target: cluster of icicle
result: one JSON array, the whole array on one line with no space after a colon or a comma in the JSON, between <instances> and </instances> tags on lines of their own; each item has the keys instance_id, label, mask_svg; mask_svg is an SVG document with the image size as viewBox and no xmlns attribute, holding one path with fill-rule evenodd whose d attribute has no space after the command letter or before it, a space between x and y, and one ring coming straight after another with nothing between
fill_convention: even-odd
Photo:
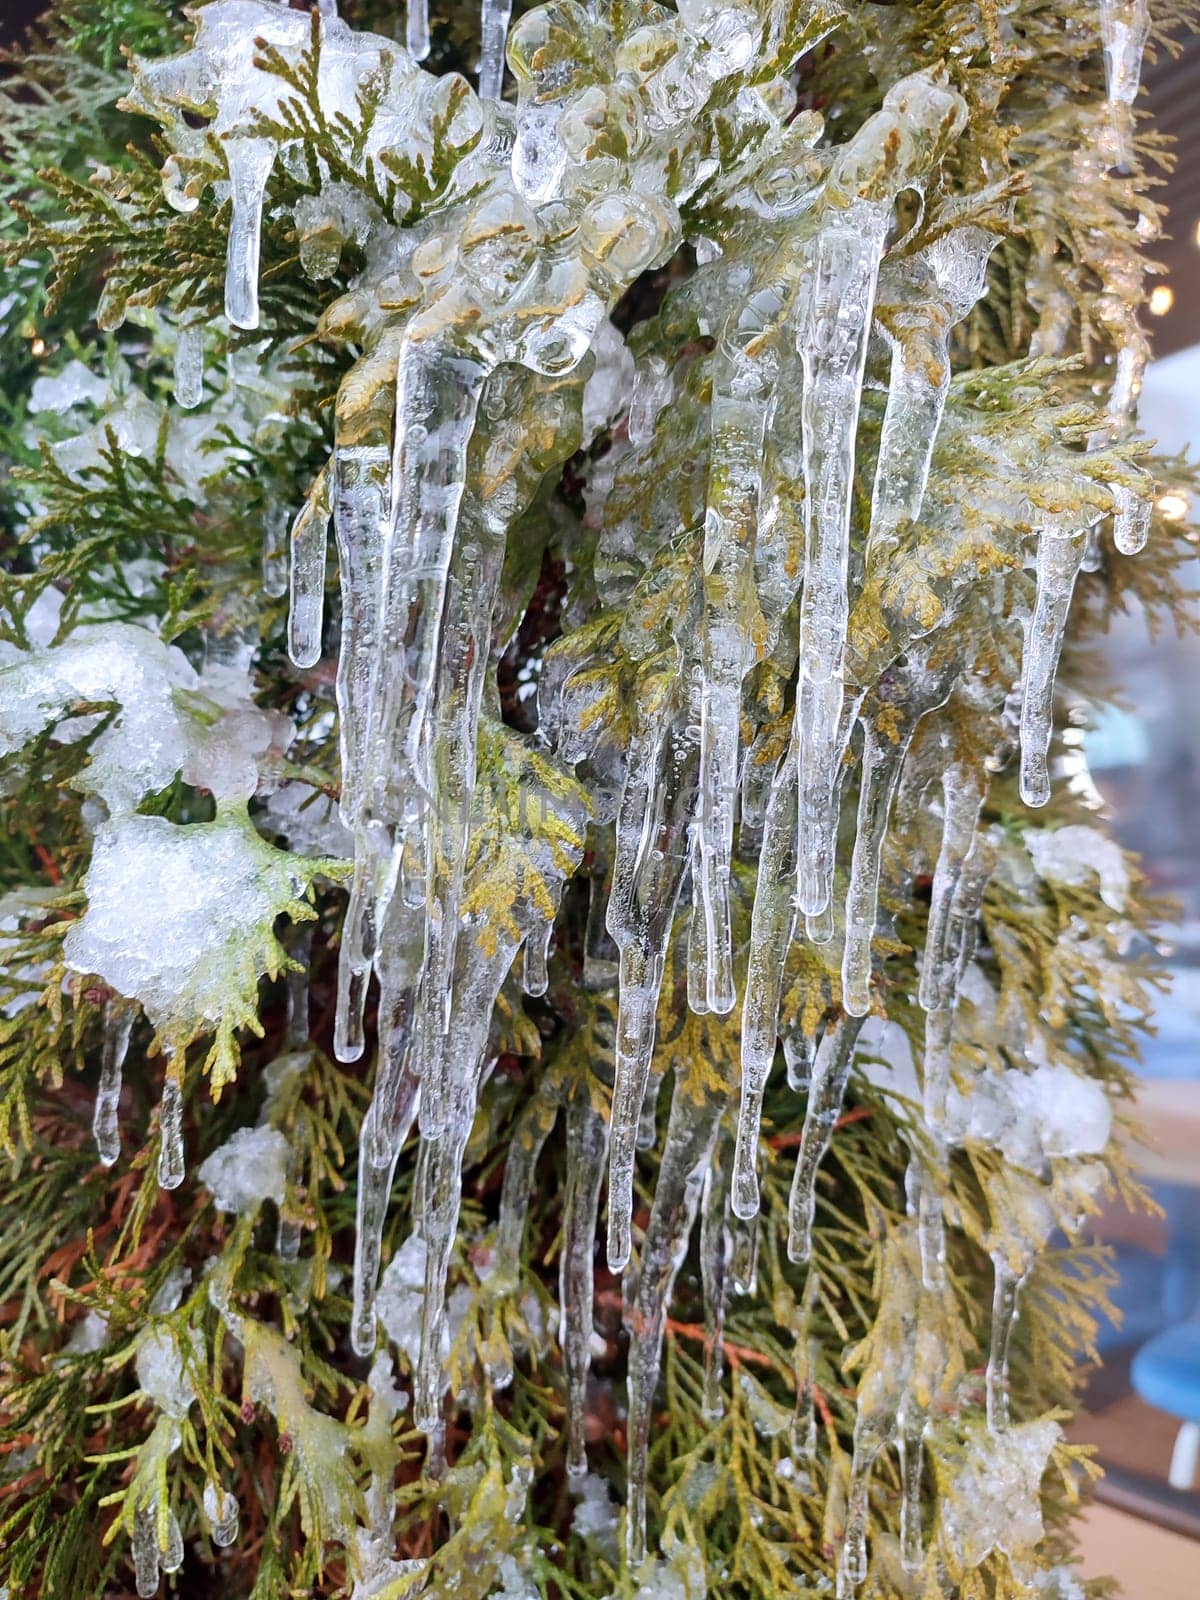
<instances>
[{"instance_id":1,"label":"cluster of icicle","mask_svg":"<svg viewBox=\"0 0 1200 1600\"><path fill-rule=\"evenodd\" d=\"M500 100L508 7L485 0L480 90L418 68L429 42L424 4L410 0L407 47L351 30L323 4L318 22L269 0L217 0L197 11L192 48L165 62L136 62L132 102L165 122L173 150L163 176L171 203L190 210L210 176L205 139L222 140L231 208L225 310L236 328L258 327L260 228L273 165L307 175L307 153L280 113L291 90L263 53L295 67L319 39L318 97L327 137L361 174L446 173L433 199L393 192L389 216L360 189L331 178L294 209L301 261L312 277L331 277L346 243L360 247L367 266L316 330L360 352L339 393L333 454L292 529L290 651L301 668L320 657L327 527L332 520L340 568L340 815L354 837L354 875L341 952L335 1050L347 1062L363 1052L363 1007L372 972L379 982L379 1064L363 1132L352 1341L364 1357L374 1351L382 1227L398 1153L415 1122L421 1132L414 1221L425 1243L425 1302L414 1414L431 1434L441 1427L446 1274L459 1214L462 1158L485 1074L492 1007L522 946L526 990L543 991L557 892L581 858L586 819L579 805L538 794L580 846L554 850L531 824L523 845L539 889L497 916L463 912L477 784L477 733L490 682L505 538L546 474L576 446L587 359L623 291L685 242L689 201L724 217L697 241L696 322L715 339L699 620L672 685L636 716L619 786L606 923L620 964L612 1117L575 1098L567 1109L569 1188L561 1271L572 1472L584 1470L583 1413L591 1331L592 1243L607 1165L609 1266L621 1271L631 1257L634 1159L653 1072L656 1016L673 927L691 885L686 988L693 1011L727 1014L737 1005L730 897L738 822L762 831L741 1025L742 1073L735 1160L723 1178L710 1162L723 1105L673 1104L631 1315L629 1552L643 1555L645 1461L667 1300L702 1200L709 1293L751 1281L760 1113L778 1042L784 964L794 939L843 940L841 1008L817 1042L785 1024L790 1081L809 1095L792 1194L789 1256L809 1257L816 1173L832 1134L871 997L871 960L885 831L918 723L954 696L965 669L936 632L895 638L873 682L849 675L847 633L853 587L886 563L919 519L950 384L950 335L983 293L996 234L972 221L947 226L921 252L895 255L897 197L926 191L965 125L964 102L937 70L903 78L847 144L825 147L817 114L794 116L793 61L838 24L838 5L814 3L804 31L764 2L638 8L639 26L619 36L604 12L561 0L525 14L506 39L516 101ZM944 1117L958 980L971 956L991 855L980 824L986 770L948 765L920 995L926 1018L924 1106L928 1140L911 1173L921 1293L939 1289L943 1261ZM1022 678L1003 713L1019 726L1022 795L1045 803L1056 664L1090 526L1042 509ZM775 764L750 766L743 738L743 680L798 609L798 658L792 740ZM899 1427L907 1455L905 1560L921 1559L916 1495L924 1415L903 1406L856 1452L841 1592L863 1578L868 1473L879 1444ZM850 533L860 399L872 343L891 362L864 555L854 568ZM1142 4L1102 4L1113 105L1128 109L1146 29ZM639 361L626 428L636 447L669 417L674 375L660 355ZM843 918L833 904L840 800L859 724L858 816ZM1003 1365L1020 1279L1000 1258L989 1416L1003 1426ZM511 1155L501 1241L515 1255L536 1149ZM1128 553L1145 541L1150 507L1129 488L1112 489L1115 544ZM571 761L570 688L547 674L544 731ZM1128 425L1142 356L1123 351L1110 407L1113 437ZM177 378L180 404L202 397L201 334L183 329ZM545 459L525 459L519 445L533 420L558 440ZM367 98L375 109L362 139L351 130ZM103 1101L110 1101L119 1036L106 1063Z\"/></svg>"}]
</instances>

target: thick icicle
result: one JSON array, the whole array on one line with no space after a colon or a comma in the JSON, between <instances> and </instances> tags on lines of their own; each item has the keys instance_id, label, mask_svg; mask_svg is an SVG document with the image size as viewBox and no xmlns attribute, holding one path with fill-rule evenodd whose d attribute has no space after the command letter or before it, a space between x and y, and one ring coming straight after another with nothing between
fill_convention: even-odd
<instances>
[{"instance_id":1,"label":"thick icicle","mask_svg":"<svg viewBox=\"0 0 1200 1600\"><path fill-rule=\"evenodd\" d=\"M1123 555L1131 556L1140 552L1145 546L1149 535L1152 511L1151 501L1125 486L1115 484L1110 487L1114 505L1113 535L1115 547Z\"/></svg>"},{"instance_id":2,"label":"thick icicle","mask_svg":"<svg viewBox=\"0 0 1200 1600\"><path fill-rule=\"evenodd\" d=\"M741 1095L731 1192L731 1209L744 1220L757 1213L759 1202L756 1162L763 1095L776 1052L783 971L795 924L797 789L797 762L790 750L777 773L768 804L753 910L749 960L743 1005L741 1039Z\"/></svg>"},{"instance_id":3,"label":"thick icicle","mask_svg":"<svg viewBox=\"0 0 1200 1600\"><path fill-rule=\"evenodd\" d=\"M553 924L548 923L536 934L527 939L524 949L524 963L522 985L525 993L532 997L540 997L546 993L549 982L548 968L550 947L553 937Z\"/></svg>"},{"instance_id":4,"label":"thick icicle","mask_svg":"<svg viewBox=\"0 0 1200 1600\"><path fill-rule=\"evenodd\" d=\"M667 1307L686 1252L724 1104L715 1094L699 1104L687 1087L676 1084L656 1190L639 1265L637 1288L629 1320L629 1426L626 1539L629 1564L634 1567L645 1557L647 1460L654 1396L658 1381Z\"/></svg>"},{"instance_id":5,"label":"thick icicle","mask_svg":"<svg viewBox=\"0 0 1200 1600\"><path fill-rule=\"evenodd\" d=\"M182 1567L185 1555L182 1533L178 1520L173 1511L168 1511L167 1516L166 1541L160 1552L160 1562L163 1572L170 1574L176 1572Z\"/></svg>"},{"instance_id":6,"label":"thick icicle","mask_svg":"<svg viewBox=\"0 0 1200 1600\"><path fill-rule=\"evenodd\" d=\"M406 47L414 61L422 61L428 56L430 48L430 37L428 0L407 0L406 33Z\"/></svg>"},{"instance_id":7,"label":"thick icicle","mask_svg":"<svg viewBox=\"0 0 1200 1600\"><path fill-rule=\"evenodd\" d=\"M194 409L203 400L204 378L204 325L200 320L180 323L177 330L173 377L175 402L184 410Z\"/></svg>"},{"instance_id":8,"label":"thick icicle","mask_svg":"<svg viewBox=\"0 0 1200 1600\"><path fill-rule=\"evenodd\" d=\"M332 510L329 485L330 467L321 470L292 526L291 542L289 630L289 653L294 663L302 669L312 667L321 657L327 539Z\"/></svg>"},{"instance_id":9,"label":"thick icicle","mask_svg":"<svg viewBox=\"0 0 1200 1600\"><path fill-rule=\"evenodd\" d=\"M108 1000L104 1011L100 1082L98 1087L93 1118L93 1133L100 1162L107 1167L114 1165L120 1154L119 1104L122 1087L123 1069L135 1016L135 1008L116 1000Z\"/></svg>"},{"instance_id":10,"label":"thick icicle","mask_svg":"<svg viewBox=\"0 0 1200 1600\"><path fill-rule=\"evenodd\" d=\"M259 326L258 284L260 267L262 214L266 187L275 158L275 146L271 139L235 136L224 141L230 182L231 213L225 284L225 311L229 322L238 328L253 330Z\"/></svg>"},{"instance_id":11,"label":"thick icicle","mask_svg":"<svg viewBox=\"0 0 1200 1600\"><path fill-rule=\"evenodd\" d=\"M815 1181L818 1168L829 1147L852 1066L855 1046L862 1024L862 1017L847 1015L827 1027L816 1057L806 1113L789 1202L788 1256L793 1262L804 1263L810 1259L812 1227L815 1211Z\"/></svg>"},{"instance_id":12,"label":"thick icicle","mask_svg":"<svg viewBox=\"0 0 1200 1600\"><path fill-rule=\"evenodd\" d=\"M563 1221L563 1241L560 1255L559 1334L567 1378L568 1473L578 1478L587 1471L585 1420L588 1377L591 1365L594 1328L594 1249L608 1139L607 1120L594 1109L586 1087L577 1092L567 1108L567 1172Z\"/></svg>"},{"instance_id":13,"label":"thick icicle","mask_svg":"<svg viewBox=\"0 0 1200 1600\"><path fill-rule=\"evenodd\" d=\"M512 6L511 0L483 0L481 24L481 55L479 73L479 94L481 99L499 101L502 93L505 59L505 49Z\"/></svg>"},{"instance_id":14,"label":"thick icicle","mask_svg":"<svg viewBox=\"0 0 1200 1600\"><path fill-rule=\"evenodd\" d=\"M1048 755L1053 726L1054 687L1072 596L1084 553L1086 534L1082 531L1065 535L1046 529L1039 535L1036 565L1037 586L1034 604L1026 627L1020 732L1021 736L1020 792L1023 799L1030 806L1046 805L1050 795Z\"/></svg>"},{"instance_id":15,"label":"thick icicle","mask_svg":"<svg viewBox=\"0 0 1200 1600\"><path fill-rule=\"evenodd\" d=\"M157 1170L158 1182L162 1188L175 1189L184 1181L186 1170L183 1136L183 1114L182 1083L173 1065L168 1063L160 1105L159 1126L161 1144Z\"/></svg>"}]
</instances>

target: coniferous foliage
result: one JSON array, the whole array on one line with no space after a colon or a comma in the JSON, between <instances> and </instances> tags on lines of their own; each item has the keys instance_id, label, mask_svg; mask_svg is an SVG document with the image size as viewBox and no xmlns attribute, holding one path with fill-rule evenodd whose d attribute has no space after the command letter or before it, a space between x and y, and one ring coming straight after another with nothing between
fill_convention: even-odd
<instances>
[{"instance_id":1,"label":"coniferous foliage","mask_svg":"<svg viewBox=\"0 0 1200 1600\"><path fill-rule=\"evenodd\" d=\"M764 0L465 8L236 0L57 0L0 82L3 228L0 635L0 1137L6 1161L0 1259L0 1581L10 1599L178 1595L728 1600L817 1594L1075 1600L1069 1516L1094 1466L1063 1436L1112 1276L1083 1227L1106 1192L1138 1198L1115 1142L1159 971L1146 881L1103 832L1078 744L1102 691L1088 645L1124 605L1182 627L1189 531L1156 508L1186 468L1153 458L1135 423L1147 343L1140 322L1166 149L1134 111L1143 48L1169 49L1188 7L1131 0Z\"/></svg>"}]
</instances>

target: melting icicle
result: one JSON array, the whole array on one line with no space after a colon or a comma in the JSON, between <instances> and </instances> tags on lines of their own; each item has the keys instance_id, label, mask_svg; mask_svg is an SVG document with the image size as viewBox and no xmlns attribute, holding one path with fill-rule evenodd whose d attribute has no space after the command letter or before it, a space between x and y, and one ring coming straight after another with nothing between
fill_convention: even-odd
<instances>
[{"instance_id":1,"label":"melting icicle","mask_svg":"<svg viewBox=\"0 0 1200 1600\"><path fill-rule=\"evenodd\" d=\"M133 1007L111 999L106 1004L104 1012L100 1083L97 1092L93 1120L93 1133L100 1162L107 1167L112 1166L120 1156L119 1105L123 1078L123 1068L132 1030L135 1012Z\"/></svg>"},{"instance_id":2,"label":"melting icicle","mask_svg":"<svg viewBox=\"0 0 1200 1600\"><path fill-rule=\"evenodd\" d=\"M959 951L954 940L955 920L953 913L956 898L960 895L965 865L975 844L976 829L983 801L982 789L967 769L953 764L943 775L943 827L941 844L932 884L927 934L919 985L919 1003L927 1012L944 1008L953 1003Z\"/></svg>"},{"instance_id":3,"label":"melting icicle","mask_svg":"<svg viewBox=\"0 0 1200 1600\"><path fill-rule=\"evenodd\" d=\"M159 1127L161 1144L157 1172L159 1186L168 1189L175 1189L184 1181L186 1170L183 1136L183 1113L182 1082L169 1065L164 1083L160 1108Z\"/></svg>"},{"instance_id":4,"label":"melting icicle","mask_svg":"<svg viewBox=\"0 0 1200 1600\"><path fill-rule=\"evenodd\" d=\"M194 409L203 400L204 325L198 320L178 325L174 361L174 397L177 404L184 410Z\"/></svg>"},{"instance_id":5,"label":"melting icicle","mask_svg":"<svg viewBox=\"0 0 1200 1600\"><path fill-rule=\"evenodd\" d=\"M641 1257L635 1298L628 1321L630 1337L628 1391L629 1399L628 1491L626 1528L627 1556L633 1568L644 1559L646 1544L646 1472L655 1391L657 1387L667 1308L696 1216L724 1102L721 1096L711 1094L699 1104L686 1089L676 1084L655 1195Z\"/></svg>"},{"instance_id":6,"label":"melting icicle","mask_svg":"<svg viewBox=\"0 0 1200 1600\"><path fill-rule=\"evenodd\" d=\"M262 553L262 581L264 593L270 598L280 598L289 591L288 544L288 515L286 506L273 505L268 508L264 524L264 537Z\"/></svg>"},{"instance_id":7,"label":"melting icicle","mask_svg":"<svg viewBox=\"0 0 1200 1600\"><path fill-rule=\"evenodd\" d=\"M810 1461L815 1458L817 1447L817 1432L815 1394L815 1374L818 1345L812 1334L811 1322L819 1291L819 1280L815 1269L810 1265L799 1301L799 1312L794 1355L796 1410L792 1428L792 1445L794 1453L804 1460Z\"/></svg>"},{"instance_id":8,"label":"melting icicle","mask_svg":"<svg viewBox=\"0 0 1200 1600\"><path fill-rule=\"evenodd\" d=\"M482 100L499 101L502 93L505 59L505 48L512 6L510 0L483 0L481 24L481 56L479 74L479 95Z\"/></svg>"},{"instance_id":9,"label":"melting icicle","mask_svg":"<svg viewBox=\"0 0 1200 1600\"><path fill-rule=\"evenodd\" d=\"M210 1481L205 1484L203 1492L203 1510L209 1524L213 1542L219 1549L234 1546L238 1536L240 1515L238 1502L235 1496L215 1482Z\"/></svg>"},{"instance_id":10,"label":"melting icicle","mask_svg":"<svg viewBox=\"0 0 1200 1600\"><path fill-rule=\"evenodd\" d=\"M1085 533L1078 532L1064 536L1047 529L1039 535L1036 567L1037 581L1035 601L1026 627L1020 732L1021 740L1020 792L1025 803L1034 807L1046 804L1050 795L1048 755L1053 725L1053 702L1055 682L1073 592L1084 552Z\"/></svg>"},{"instance_id":11,"label":"melting icicle","mask_svg":"<svg viewBox=\"0 0 1200 1600\"><path fill-rule=\"evenodd\" d=\"M148 1600L159 1592L160 1568L157 1534L157 1521L154 1507L150 1506L138 1510L135 1514L132 1548L137 1593L141 1600Z\"/></svg>"},{"instance_id":12,"label":"melting icicle","mask_svg":"<svg viewBox=\"0 0 1200 1600\"><path fill-rule=\"evenodd\" d=\"M376 1301L382 1250L382 1237L396 1164L417 1112L420 1082L406 1067L400 1067L398 1080L381 1086L377 1080L376 1092L360 1131L360 1153L356 1215L356 1227L351 1342L356 1354L365 1358L374 1351L376 1342ZM379 1078L390 1079L394 1076L382 1065Z\"/></svg>"},{"instance_id":13,"label":"melting icicle","mask_svg":"<svg viewBox=\"0 0 1200 1600\"><path fill-rule=\"evenodd\" d=\"M814 1059L818 1041L816 1036L805 1032L799 1023L785 1030L782 1040L788 1086L793 1092L806 1093L811 1081Z\"/></svg>"},{"instance_id":14,"label":"melting icicle","mask_svg":"<svg viewBox=\"0 0 1200 1600\"><path fill-rule=\"evenodd\" d=\"M658 417L671 400L673 392L673 378L667 363L660 355L652 354L637 362L630 403L627 429L630 442L637 447L648 445L653 438Z\"/></svg>"},{"instance_id":15,"label":"melting icicle","mask_svg":"<svg viewBox=\"0 0 1200 1600\"><path fill-rule=\"evenodd\" d=\"M794 929L796 876L797 763L791 751L781 765L769 798L753 911L749 961L743 1005L741 1040L741 1093L730 1207L743 1220L757 1214L759 1203L756 1161L763 1096L776 1051L783 970Z\"/></svg>"},{"instance_id":16,"label":"melting icicle","mask_svg":"<svg viewBox=\"0 0 1200 1600\"><path fill-rule=\"evenodd\" d=\"M568 1473L577 1478L587 1472L586 1437L586 1400L594 1331L594 1249L609 1131L605 1119L593 1109L586 1090L576 1095L567 1110L567 1173L563 1222L563 1242L560 1256L559 1333L567 1379Z\"/></svg>"},{"instance_id":17,"label":"melting icicle","mask_svg":"<svg viewBox=\"0 0 1200 1600\"><path fill-rule=\"evenodd\" d=\"M827 1027L817 1054L789 1202L788 1255L793 1262L804 1263L810 1259L812 1227L815 1213L815 1181L818 1168L831 1142L853 1061L854 1049L862 1023L861 1017L847 1015Z\"/></svg>"},{"instance_id":18,"label":"melting icicle","mask_svg":"<svg viewBox=\"0 0 1200 1600\"><path fill-rule=\"evenodd\" d=\"M259 326L258 284L260 267L262 213L267 182L274 162L275 146L270 139L250 137L230 137L225 142L232 205L225 282L225 311L229 322L240 329L253 330Z\"/></svg>"}]
</instances>

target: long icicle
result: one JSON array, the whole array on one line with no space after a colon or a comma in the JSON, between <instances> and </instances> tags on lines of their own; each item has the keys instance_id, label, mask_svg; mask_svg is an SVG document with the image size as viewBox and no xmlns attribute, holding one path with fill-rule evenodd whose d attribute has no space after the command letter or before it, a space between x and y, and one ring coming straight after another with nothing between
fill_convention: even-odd
<instances>
[{"instance_id":1,"label":"long icicle","mask_svg":"<svg viewBox=\"0 0 1200 1600\"><path fill-rule=\"evenodd\" d=\"M1026 804L1037 807L1047 804L1050 794L1048 755L1053 726L1053 703L1055 682L1073 593L1085 550L1087 533L1080 531L1065 536L1047 529L1039 535L1036 563L1036 593L1025 634L1021 720L1020 793Z\"/></svg>"},{"instance_id":2,"label":"long icicle","mask_svg":"<svg viewBox=\"0 0 1200 1600\"><path fill-rule=\"evenodd\" d=\"M794 1263L801 1264L810 1260L815 1204L815 1181L818 1168L830 1145L853 1062L855 1044L862 1026L863 1018L847 1015L827 1027L816 1058L789 1203L788 1256Z\"/></svg>"},{"instance_id":3,"label":"long icicle","mask_svg":"<svg viewBox=\"0 0 1200 1600\"><path fill-rule=\"evenodd\" d=\"M110 1167L118 1160L120 1153L119 1104L122 1089L123 1069L137 1008L117 1000L108 1000L104 1009L100 1083L98 1087L92 1125L98 1156L103 1166Z\"/></svg>"}]
</instances>

